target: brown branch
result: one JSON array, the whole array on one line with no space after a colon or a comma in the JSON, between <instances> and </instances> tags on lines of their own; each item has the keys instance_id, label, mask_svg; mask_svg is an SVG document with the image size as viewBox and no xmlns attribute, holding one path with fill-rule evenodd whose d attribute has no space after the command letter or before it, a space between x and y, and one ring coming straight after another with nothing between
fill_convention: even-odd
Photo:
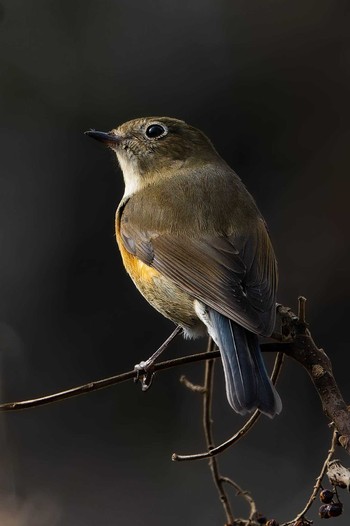
<instances>
[{"instance_id":1,"label":"brown branch","mask_svg":"<svg viewBox=\"0 0 350 526\"><path fill-rule=\"evenodd\" d=\"M280 526L288 526L296 523L300 519L305 519L305 513L309 510L315 499L321 487L322 481L328 467L329 463L335 452L335 450L338 440L338 432L334 429L332 437L331 445L319 475L317 478L311 495L302 511L297 515L295 519L284 523ZM306 519L306 523L312 523Z\"/></svg>"},{"instance_id":2,"label":"brown branch","mask_svg":"<svg viewBox=\"0 0 350 526\"><path fill-rule=\"evenodd\" d=\"M212 475L213 480L218 492L220 500L223 506L227 521L225 526L259 526L255 519L259 516L255 502L249 492L242 490L239 485L230 478L220 475L218 462L217 458L214 456L209 459L209 465ZM209 358L206 362L204 384L200 385L194 384L183 375L180 378L180 382L193 392L200 392L203 396L203 426L207 448L209 451L215 448L212 427L212 402L213 392L214 370L215 361ZM250 507L249 519L234 519L228 498L224 488L224 484L230 484L236 491L236 496L241 496L246 500ZM207 352L213 354L215 347L213 340L209 336L208 343Z\"/></svg>"},{"instance_id":3,"label":"brown branch","mask_svg":"<svg viewBox=\"0 0 350 526\"><path fill-rule=\"evenodd\" d=\"M230 478L221 475L219 471L219 464L216 456L209 457L209 465L214 483L217 489L221 503L222 503L226 517L226 522L225 526L258 526L257 517L259 516L255 502L249 492L242 490L239 485ZM203 396L203 425L207 449L210 451L215 449L212 426L212 403L215 360L207 359L205 367L205 376L203 385L196 385L191 382L184 376L180 377L180 381L193 392L200 392ZM224 488L225 483L231 485L236 491L236 496L241 496L246 500L250 507L249 519L234 519L229 501ZM209 336L208 343L207 352L212 354L215 347L213 340Z\"/></svg>"},{"instance_id":4,"label":"brown branch","mask_svg":"<svg viewBox=\"0 0 350 526\"><path fill-rule=\"evenodd\" d=\"M226 483L232 486L233 486L236 491L236 495L242 497L246 500L250 507L250 512L248 522L254 520L258 513L256 505L254 500L251 496L251 494L247 491L242 490L238 484L231 479L227 477L221 477L221 480Z\"/></svg>"},{"instance_id":5,"label":"brown branch","mask_svg":"<svg viewBox=\"0 0 350 526\"><path fill-rule=\"evenodd\" d=\"M257 421L261 414L259 410L256 410L252 415L246 422L242 427L242 428L226 441L222 443L218 446L207 451L203 453L186 455L180 455L175 452L172 456L172 460L175 461L200 460L213 457L224 451L240 440L244 436L245 436ZM273 370L271 377L272 382L275 384L278 378L283 362L284 357L282 353L278 353L275 362Z\"/></svg>"},{"instance_id":6,"label":"brown branch","mask_svg":"<svg viewBox=\"0 0 350 526\"><path fill-rule=\"evenodd\" d=\"M272 333L270 342L261 345L263 352L277 352L272 378L275 384L283 362L284 354L294 359L306 369L320 398L324 412L334 427L332 444L310 497L304 508L293 521L287 522L282 526L288 526L301 520L308 524L305 514L314 501L321 486L322 481L337 442L350 454L350 419L349 408L345 402L333 375L331 362L324 350L317 347L310 333L306 319L306 298L298 297L298 316L282 305L277 305L278 322L281 326L281 331ZM174 367L206 360L205 386L195 386L185 378L182 380L186 386L196 391L203 392L203 423L206 435L207 452L193 455L172 455L173 460L191 460L208 458L213 478L226 514L227 525L244 526L256 524L256 505L248 493L242 491L237 484L227 477L220 477L216 456L242 438L253 427L260 415L259 411L255 412L239 431L229 439L215 448L212 434L211 411L213 371L214 360L220 356L219 350L215 351L210 343L210 359L208 356L209 352L201 353L165 361L153 365L152 374L164 370ZM63 391L32 399L1 404L0 412L21 410L57 402L93 391L106 388L139 377L140 371L134 369L130 371L89 383ZM240 495L244 496L251 507L249 519L233 519L229 502L224 489L224 483L233 485ZM179 331L177 328L162 346L162 350Z\"/></svg>"},{"instance_id":7,"label":"brown branch","mask_svg":"<svg viewBox=\"0 0 350 526\"><path fill-rule=\"evenodd\" d=\"M180 383L184 384L186 386L185 387L194 392L204 393L205 391L205 386L201 385L194 384L190 381L188 379L185 375L181 375L180 380L179 378Z\"/></svg>"},{"instance_id":8,"label":"brown branch","mask_svg":"<svg viewBox=\"0 0 350 526\"><path fill-rule=\"evenodd\" d=\"M281 306L278 307L278 314L282 322L282 331L285 335L288 334L288 345L282 347L283 352L297 361L306 369L321 400L324 413L334 425L339 434L339 442L349 454L350 452L350 416L349 409L344 400L333 374L331 362L324 350L317 347L312 337L305 320L305 298L299 297L299 313L301 313L301 320L288 308Z\"/></svg>"},{"instance_id":9,"label":"brown branch","mask_svg":"<svg viewBox=\"0 0 350 526\"><path fill-rule=\"evenodd\" d=\"M207 448L210 449L214 448L214 442L212 430L212 418L211 414L212 408L213 384L214 368L214 360L208 359L205 364L205 375L203 397L203 424ZM234 526L234 520L229 501L225 491L222 477L220 476L217 458L213 457L209 461L209 465L214 483L217 489L221 503L222 503L226 517L226 526ZM214 349L214 341L209 336L208 343L207 354L212 353Z\"/></svg>"},{"instance_id":10,"label":"brown branch","mask_svg":"<svg viewBox=\"0 0 350 526\"><path fill-rule=\"evenodd\" d=\"M338 441L350 454L350 417L349 410L334 379L330 360L323 350L318 348L312 338L305 319L305 298L299 297L298 317L288 308L281 305L277 306L278 320L282 325L282 331L274 332L271 337L274 341L262 345L262 351L267 352L283 352L297 361L307 370L322 402L323 409L327 417L333 422L340 436ZM0 404L0 412L21 410L57 402L93 391L106 388L137 377L141 373L133 370L124 373L100 380L95 381L63 391L28 400ZM200 353L154 364L154 372L155 372L186 364L209 359L206 353ZM236 441L241 436L239 431L230 441L219 446L219 452L230 446L231 440ZM250 429L257 417L254 413L251 418L245 425ZM211 358L218 358L220 355L219 351L213 351ZM208 454L204 455L199 458L206 458Z\"/></svg>"},{"instance_id":11,"label":"brown branch","mask_svg":"<svg viewBox=\"0 0 350 526\"><path fill-rule=\"evenodd\" d=\"M136 370L130 370L130 371L106 378L90 382L86 384L37 398L0 404L0 412L17 411L54 403L74 397L83 395L89 392L107 388L123 382L137 378L140 373ZM154 372L160 371L183 365L208 359L207 352L203 352L157 363L154 366ZM220 357L220 351L213 351L211 359L216 359Z\"/></svg>"}]
</instances>

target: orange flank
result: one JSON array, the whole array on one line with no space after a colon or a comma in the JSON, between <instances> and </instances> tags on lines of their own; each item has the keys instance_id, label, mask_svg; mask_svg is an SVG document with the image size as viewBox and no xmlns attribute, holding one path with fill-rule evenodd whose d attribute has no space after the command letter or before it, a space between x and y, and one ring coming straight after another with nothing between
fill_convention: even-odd
<instances>
[{"instance_id":1,"label":"orange flank","mask_svg":"<svg viewBox=\"0 0 350 526\"><path fill-rule=\"evenodd\" d=\"M153 268L147 265L140 260L135 256L129 253L121 243L119 247L125 268L130 275L136 282L141 284L147 282L151 281L155 276L159 276L159 272Z\"/></svg>"},{"instance_id":2,"label":"orange flank","mask_svg":"<svg viewBox=\"0 0 350 526\"><path fill-rule=\"evenodd\" d=\"M142 286L149 282L155 277L161 275L158 271L144 263L135 256L127 251L124 245L118 228L116 228L116 236L119 248L125 268L133 280L142 288Z\"/></svg>"}]
</instances>

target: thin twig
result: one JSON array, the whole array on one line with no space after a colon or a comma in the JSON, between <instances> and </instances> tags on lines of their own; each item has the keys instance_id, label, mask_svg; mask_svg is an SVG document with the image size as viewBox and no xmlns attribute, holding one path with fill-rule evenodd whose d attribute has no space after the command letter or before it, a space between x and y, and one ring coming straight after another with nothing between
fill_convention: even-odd
<instances>
[{"instance_id":1,"label":"thin twig","mask_svg":"<svg viewBox=\"0 0 350 526\"><path fill-rule=\"evenodd\" d=\"M186 455L182 455L175 453L172 456L172 460L175 461L201 460L206 458L210 458L221 453L238 441L251 429L261 415L260 411L256 410L243 426L242 428L226 441L218 446L207 451L203 453ZM284 357L283 353L278 353L275 360L273 371L271 377L273 384L275 384L277 380L283 363Z\"/></svg>"},{"instance_id":2,"label":"thin twig","mask_svg":"<svg viewBox=\"0 0 350 526\"><path fill-rule=\"evenodd\" d=\"M338 434L335 428L332 437L331 445L326 458L323 465L320 473L316 480L312 493L303 510L298 514L296 518L290 521L284 523L280 526L287 526L296 523L299 519L304 518L306 513L310 508L314 501L320 489L322 482L324 476L328 467L329 462L334 454L338 439Z\"/></svg>"},{"instance_id":3,"label":"thin twig","mask_svg":"<svg viewBox=\"0 0 350 526\"><path fill-rule=\"evenodd\" d=\"M185 387L194 392L204 393L205 391L205 386L194 384L189 380L187 378L185 375L181 375L179 382L180 381L183 385L184 383Z\"/></svg>"},{"instance_id":4,"label":"thin twig","mask_svg":"<svg viewBox=\"0 0 350 526\"><path fill-rule=\"evenodd\" d=\"M300 323L305 324L306 324L306 298L302 296L299 296L298 299L298 319Z\"/></svg>"},{"instance_id":5,"label":"thin twig","mask_svg":"<svg viewBox=\"0 0 350 526\"><path fill-rule=\"evenodd\" d=\"M55 393L32 399L27 400L4 403L0 405L0 412L15 411L27 409L54 403L67 399L85 394L88 392L95 391L113 386L120 383L134 379L140 374L135 369L130 371L106 378L90 382L86 384ZM155 372L168 369L175 367L208 359L207 353L203 352L157 363L153 366ZM213 351L211 359L216 359L220 357L220 351Z\"/></svg>"},{"instance_id":6,"label":"thin twig","mask_svg":"<svg viewBox=\"0 0 350 526\"><path fill-rule=\"evenodd\" d=\"M249 504L250 508L249 520L254 520L254 519L257 514L257 508L254 500L249 492L247 491L242 490L238 484L231 479L227 477L222 476L221 479L224 482L231 485L235 488L236 492L236 495L239 496L243 497L247 502Z\"/></svg>"},{"instance_id":7,"label":"thin twig","mask_svg":"<svg viewBox=\"0 0 350 526\"><path fill-rule=\"evenodd\" d=\"M205 374L203 398L203 424L207 448L210 450L215 447L212 430L212 418L211 414L212 408L213 383L214 371L214 360L207 360L205 364ZM213 457L209 459L209 465L215 485L219 494L219 497L224 509L226 516L226 526L233 526L234 522L234 519L229 501L225 491L222 477L220 476L217 458ZM211 353L214 348L213 340L209 336L208 343L207 353Z\"/></svg>"},{"instance_id":8,"label":"thin twig","mask_svg":"<svg viewBox=\"0 0 350 526\"><path fill-rule=\"evenodd\" d=\"M140 374L135 369L106 378L89 382L85 384L62 391L27 400L17 401L0 404L0 412L17 411L33 408L58 402L86 394L86 393L111 387L120 383L134 379ZM154 364L154 372L165 370L187 364L207 360L208 358L207 353L205 352L168 360ZM276 349L285 351L290 344L276 343L267 343L262 345L262 348L268 352L276 352ZM217 350L212 352L211 359L216 359L220 357L220 352Z\"/></svg>"}]
</instances>

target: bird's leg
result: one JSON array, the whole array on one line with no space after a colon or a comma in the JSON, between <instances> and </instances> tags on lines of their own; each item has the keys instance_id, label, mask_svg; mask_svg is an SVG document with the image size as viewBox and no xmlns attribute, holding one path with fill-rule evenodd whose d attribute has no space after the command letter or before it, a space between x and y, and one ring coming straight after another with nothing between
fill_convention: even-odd
<instances>
[{"instance_id":1,"label":"bird's leg","mask_svg":"<svg viewBox=\"0 0 350 526\"><path fill-rule=\"evenodd\" d=\"M173 332L170 335L156 351L146 360L139 363L134 366L134 370L136 370L137 374L134 381L136 382L139 381L142 375L141 385L142 391L146 391L151 385L153 379L154 373L154 363L160 355L167 347L172 340L182 331L182 327L177 326Z\"/></svg>"}]
</instances>

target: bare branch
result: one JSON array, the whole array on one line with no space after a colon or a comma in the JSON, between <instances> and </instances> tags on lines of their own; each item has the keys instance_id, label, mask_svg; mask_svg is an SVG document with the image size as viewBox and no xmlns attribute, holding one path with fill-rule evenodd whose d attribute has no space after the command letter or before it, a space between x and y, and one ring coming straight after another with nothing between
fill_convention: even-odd
<instances>
[{"instance_id":1,"label":"bare branch","mask_svg":"<svg viewBox=\"0 0 350 526\"><path fill-rule=\"evenodd\" d=\"M321 487L322 481L328 467L330 461L335 452L336 447L338 439L338 435L336 430L334 430L332 438L331 445L326 458L323 465L320 473L316 480L312 493L308 501L302 511L298 514L296 518L290 521L284 523L280 526L287 526L295 523L300 519L305 519L305 513L309 510L315 499ZM305 522L310 523L306 518Z\"/></svg>"},{"instance_id":2,"label":"bare branch","mask_svg":"<svg viewBox=\"0 0 350 526\"><path fill-rule=\"evenodd\" d=\"M221 477L221 480L226 483L232 486L233 486L236 491L236 495L242 497L246 500L250 507L249 521L253 521L258 513L256 505L254 500L249 492L247 491L242 490L238 484L231 479L227 477Z\"/></svg>"},{"instance_id":3,"label":"bare branch","mask_svg":"<svg viewBox=\"0 0 350 526\"><path fill-rule=\"evenodd\" d=\"M219 464L216 456L209 457L209 465L214 483L217 489L221 503L222 503L226 517L226 521L225 526L258 526L257 519L259 515L256 506L255 502L249 492L242 490L239 485L230 478L221 475L219 471ZM205 365L205 374L204 385L195 385L183 376L179 380L192 391L203 393L203 425L206 443L208 451L215 449L212 426L212 405L214 372L214 360L208 359ZM246 500L250 507L249 519L234 518L228 498L224 488L224 484L230 484L236 491L236 496L241 496ZM215 348L213 340L209 336L208 343L207 352L212 354Z\"/></svg>"},{"instance_id":4,"label":"bare branch","mask_svg":"<svg viewBox=\"0 0 350 526\"><path fill-rule=\"evenodd\" d=\"M273 371L271 376L273 383L276 383L285 355L294 359L306 369L320 398L324 412L334 427L332 443L310 497L304 508L293 521L286 522L282 526L287 526L301 522L305 524L310 523L305 516L315 499L321 487L322 481L338 442L350 454L350 419L349 408L345 402L334 378L330 359L323 350L317 347L312 337L306 321L306 299L301 296L298 300L298 317L290 309L278 304L277 312L280 331L272 334L269 342L261 345L263 352L277 352ZM213 341L209 338L208 350L204 353L195 354L152 364L151 374L174 367L206 360L204 386L192 384L184 375L181 380L189 389L203 393L203 424L206 438L207 452L191 455L183 455L173 454L172 459L177 461L186 460L208 459L213 478L226 514L227 526L247 526L258 525L256 505L248 492L243 492L236 483L229 478L220 475L216 456L237 442L248 433L260 416L260 411L255 411L242 427L228 440L216 447L213 440L211 415L213 374L214 360L220 357L220 352L214 349ZM127 372L95 381L63 391L32 399L1 404L0 412L21 410L49 404L115 385L119 383L137 378L140 374L140 370L134 369ZM250 519L234 519L223 484L229 484L235 488L238 495L242 495L250 505ZM180 331L178 327L156 353L155 358Z\"/></svg>"},{"instance_id":5,"label":"bare branch","mask_svg":"<svg viewBox=\"0 0 350 526\"><path fill-rule=\"evenodd\" d=\"M74 397L83 395L89 392L107 388L123 382L131 380L135 378L139 375L139 371L135 370L130 371L106 378L90 382L86 384L37 398L14 402L4 403L0 405L0 412L17 411L54 403ZM154 366L154 372L168 369L175 367L208 359L207 353L203 352L157 363ZM211 358L216 359L220 357L220 351L213 351Z\"/></svg>"},{"instance_id":6,"label":"bare branch","mask_svg":"<svg viewBox=\"0 0 350 526\"><path fill-rule=\"evenodd\" d=\"M211 414L212 408L214 361L210 359L205 362L205 375L203 397L203 424L206 442L208 450L214 448L214 442L212 430L212 418ZM234 520L229 501L224 488L222 477L220 476L217 458L213 457L209 461L209 465L215 485L219 494L219 497L224 509L226 516L226 526L234 526ZM214 349L214 341L209 336L208 343L207 354L211 353Z\"/></svg>"},{"instance_id":7,"label":"bare branch","mask_svg":"<svg viewBox=\"0 0 350 526\"><path fill-rule=\"evenodd\" d=\"M235 443L239 441L253 426L261 415L260 411L256 410L239 431L238 431L231 437L226 441L218 446L207 451L203 453L187 455L180 455L175 452L172 456L172 460L175 461L200 460L213 457L224 451ZM283 362L284 357L282 353L278 353L275 362L273 370L271 377L272 382L275 384L278 378Z\"/></svg>"},{"instance_id":8,"label":"bare branch","mask_svg":"<svg viewBox=\"0 0 350 526\"><path fill-rule=\"evenodd\" d=\"M338 386L333 375L331 362L324 350L317 347L306 324L304 315L304 320L300 321L290 309L282 306L278 306L278 314L282 321L282 329L284 334L289 333L288 345L282 347L283 352L297 361L306 369L321 400L324 412L331 422L334 422L335 427L339 434L339 442L349 454L350 452L350 416L349 409L343 398ZM302 301L303 305L302 310L305 306L305 301ZM300 298L299 300L299 310L300 308Z\"/></svg>"},{"instance_id":9,"label":"bare branch","mask_svg":"<svg viewBox=\"0 0 350 526\"><path fill-rule=\"evenodd\" d=\"M317 347L312 338L305 319L305 298L299 297L298 317L288 308L281 305L277 305L278 322L282 323L281 332L274 332L271 337L272 342L261 345L263 352L282 352L299 362L308 372L321 400L325 414L335 426L339 434L339 442L350 454L350 418L349 409L343 398L332 373L331 363L325 352ZM21 410L57 402L93 391L106 388L128 380L134 379L139 375L139 371L133 370L110 377L95 381L63 391L28 400L0 404L0 412ZM193 456L193 458L208 458L224 450L243 436L252 427L259 415L254 413L241 430L236 433L233 437L210 452ZM186 364L209 359L206 353L201 353L157 363L153 367L155 372ZM212 351L211 360L220 356L219 351ZM174 460L185 460L180 456L174 455ZM278 360L282 360L281 355Z\"/></svg>"},{"instance_id":10,"label":"bare branch","mask_svg":"<svg viewBox=\"0 0 350 526\"><path fill-rule=\"evenodd\" d=\"M194 392L204 393L205 391L205 386L194 384L188 380L186 376L182 374L179 380L179 381L185 385L185 387Z\"/></svg>"},{"instance_id":11,"label":"bare branch","mask_svg":"<svg viewBox=\"0 0 350 526\"><path fill-rule=\"evenodd\" d=\"M302 296L299 296L298 299L298 319L300 323L305 324L306 324L306 298Z\"/></svg>"}]
</instances>

